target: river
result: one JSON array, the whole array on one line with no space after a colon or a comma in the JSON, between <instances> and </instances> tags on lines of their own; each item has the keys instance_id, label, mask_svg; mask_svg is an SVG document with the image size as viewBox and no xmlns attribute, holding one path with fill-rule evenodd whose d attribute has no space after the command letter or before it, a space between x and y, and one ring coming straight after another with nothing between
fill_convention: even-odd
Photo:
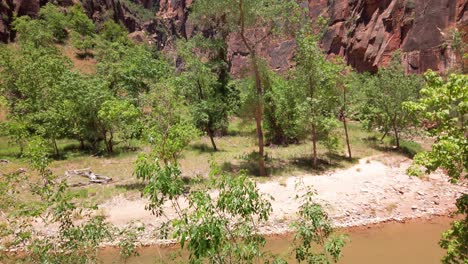
<instances>
[{"instance_id":1,"label":"river","mask_svg":"<svg viewBox=\"0 0 468 264\"><path fill-rule=\"evenodd\" d=\"M429 220L412 220L405 223L387 223L365 227L359 227L341 231L348 233L352 241L343 251L343 257L339 263L346 264L424 264L440 263L440 259L444 255L444 251L437 245L442 232L448 228L452 219L445 217L437 217ZM131 259L126 263L133 264L176 263L187 263L185 254L181 254L177 247L146 247L139 250L140 256ZM287 259L290 258L289 263L297 263L290 259L293 255L291 253L291 247L292 238L290 235L268 236L267 249L275 254L279 254ZM100 253L100 258L106 263L122 263L119 259L118 251L115 249L107 249Z\"/></svg>"}]
</instances>

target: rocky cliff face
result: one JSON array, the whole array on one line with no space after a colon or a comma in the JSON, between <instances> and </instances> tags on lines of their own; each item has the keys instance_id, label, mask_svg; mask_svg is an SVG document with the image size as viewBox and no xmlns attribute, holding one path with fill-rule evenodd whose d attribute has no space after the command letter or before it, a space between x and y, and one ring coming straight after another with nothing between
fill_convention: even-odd
<instances>
[{"instance_id":1,"label":"rocky cliff face","mask_svg":"<svg viewBox=\"0 0 468 264\"><path fill-rule=\"evenodd\" d=\"M348 64L360 71L376 72L378 68L386 65L396 50L400 49L405 67L409 73L421 73L428 69L444 71L454 66L457 60L457 53L451 49L451 31L456 28L465 35L465 43L468 35L468 0L307 0L311 19L323 16L329 19L329 28L322 42L323 49L328 53L344 57ZM170 48L174 38L181 37L190 37L195 27L188 22L189 10L192 0L81 0L89 16L96 20L112 15L117 20L121 21L131 32L144 33L149 41L162 49ZM0 0L0 41L7 42L15 38L10 28L11 21L13 14L35 16L41 5L45 4L48 0ZM293 39L283 40L272 40L260 48L273 69L281 71L291 66L295 43ZM229 41L230 50L228 55L232 63L232 73L239 74L248 60L248 53L234 34ZM60 0L61 4L68 5L77 0ZM141 14L142 10L154 17L149 19ZM140 4L141 9L134 8ZM141 37L142 34L133 34Z\"/></svg>"},{"instance_id":2,"label":"rocky cliff face","mask_svg":"<svg viewBox=\"0 0 468 264\"><path fill-rule=\"evenodd\" d=\"M403 61L408 72L421 73L428 69L444 71L454 66L457 57L451 48L452 30L458 27L466 33L468 18L466 11L468 4L467 0L336 0L329 6L328 15L330 19L330 27L323 41L323 47L327 52L344 56L349 64L360 71L375 71L381 66L387 64L395 50L401 49L403 56Z\"/></svg>"}]
</instances>

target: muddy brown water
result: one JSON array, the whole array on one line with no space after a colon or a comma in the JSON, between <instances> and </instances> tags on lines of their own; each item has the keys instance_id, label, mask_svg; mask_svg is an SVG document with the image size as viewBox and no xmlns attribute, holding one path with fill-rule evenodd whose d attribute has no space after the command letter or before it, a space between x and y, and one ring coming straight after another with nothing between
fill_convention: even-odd
<instances>
[{"instance_id":1,"label":"muddy brown water","mask_svg":"<svg viewBox=\"0 0 468 264\"><path fill-rule=\"evenodd\" d=\"M347 233L350 237L352 241L346 247L343 252L343 256L339 263L342 264L396 264L433 264L440 263L441 258L445 252L437 245L442 232L448 228L453 219L446 217L438 217L428 220L412 220L405 223L387 223L371 226L354 228L342 231ZM168 247L158 247L154 246L139 249L139 256L132 258L125 263L134 264L173 263L187 263L186 253L181 253L176 246ZM292 235L268 236L267 250L280 255L291 263L295 263L293 254L291 252ZM119 258L119 252L115 249L106 249L100 253L101 260L105 263L123 263Z\"/></svg>"}]
</instances>

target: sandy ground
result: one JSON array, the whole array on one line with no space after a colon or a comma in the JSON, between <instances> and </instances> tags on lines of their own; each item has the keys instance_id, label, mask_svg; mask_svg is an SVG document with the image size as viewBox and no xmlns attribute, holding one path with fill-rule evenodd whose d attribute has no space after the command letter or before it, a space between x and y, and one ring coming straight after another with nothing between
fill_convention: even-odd
<instances>
[{"instance_id":1,"label":"sandy ground","mask_svg":"<svg viewBox=\"0 0 468 264\"><path fill-rule=\"evenodd\" d=\"M386 156L361 159L358 164L348 169L338 170L320 175L307 175L291 177L275 178L268 182L258 184L259 190L265 194L270 195L274 198L272 202L273 212L268 225L262 227L262 231L266 234L274 234L287 232L290 223L295 219L300 203L295 197L304 193L304 186L309 186L317 191L316 201L324 206L337 227L346 227L364 225L388 221L401 221L411 218L427 217L435 215L444 215L454 210L455 199L463 193L468 191L468 186L450 184L446 175L441 172L434 173L423 179L408 176L404 173L412 161L404 157ZM148 201L144 199L128 200L122 197L117 197L101 205L100 208L110 222L121 227L131 224L140 223L146 226L144 241L148 243L155 243L154 235L163 219L155 217L144 209ZM166 212L169 218L174 216L173 210L168 206ZM298 188L298 184L303 187Z\"/></svg>"}]
</instances>

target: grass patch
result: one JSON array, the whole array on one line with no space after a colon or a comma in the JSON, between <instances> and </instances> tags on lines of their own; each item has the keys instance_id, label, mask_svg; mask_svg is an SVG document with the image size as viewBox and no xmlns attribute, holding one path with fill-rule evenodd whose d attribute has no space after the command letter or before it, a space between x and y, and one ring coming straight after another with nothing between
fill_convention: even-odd
<instances>
[{"instance_id":1,"label":"grass patch","mask_svg":"<svg viewBox=\"0 0 468 264\"><path fill-rule=\"evenodd\" d=\"M410 158L412 158L417 154L424 151L423 147L418 143L413 141L400 140L400 152L406 156L407 156Z\"/></svg>"},{"instance_id":2,"label":"grass patch","mask_svg":"<svg viewBox=\"0 0 468 264\"><path fill-rule=\"evenodd\" d=\"M149 147L141 142L133 141L126 144L122 143L117 146L115 154L93 153L88 150L81 150L77 140L65 139L57 141L61 154L61 158L53 161L50 167L55 174L62 178L66 170L89 168L96 173L110 177L114 180L108 185L90 185L72 188L74 198L87 203L100 203L117 195L124 195L128 197L139 197L139 193L145 186L133 176L134 164L139 152L145 152ZM279 177L280 184L285 184L284 177L295 176L307 174L320 174L327 171L339 168L347 168L357 163L359 159L367 157L387 153L391 148L392 144L390 136L380 143L381 134L371 131L364 130L358 122L349 122L349 132L353 158L348 160L344 134L341 128L334 132L340 139L340 148L336 154L328 154L325 147L319 143L318 148L319 165L317 169L312 167L312 141L306 140L286 147L278 146L269 146L265 148L267 156L266 162L270 177L254 178L259 181L269 181L272 177ZM227 136L214 138L220 151L213 151L209 137L202 137L193 141L190 145L182 154L180 160L182 175L188 184L194 188L209 174L211 161L216 161L225 172L235 174L242 170L246 171L248 175L252 176L256 175L258 168L257 161L258 159L254 125L234 119L228 129ZM8 137L0 137L0 157L12 161L1 169L8 167L12 170L20 168L28 168L26 161L18 157L20 147L8 143ZM402 147L411 154L418 152L423 149L418 144L408 141L402 141ZM74 176L70 183L87 183L86 179Z\"/></svg>"}]
</instances>

